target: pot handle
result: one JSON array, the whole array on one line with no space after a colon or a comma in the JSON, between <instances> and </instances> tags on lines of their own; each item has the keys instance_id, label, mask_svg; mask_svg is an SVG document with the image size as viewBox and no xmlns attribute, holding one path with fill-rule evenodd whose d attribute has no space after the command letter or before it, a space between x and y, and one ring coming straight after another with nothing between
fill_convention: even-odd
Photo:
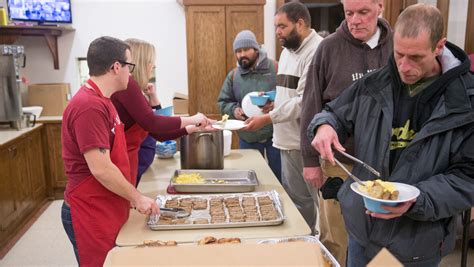
<instances>
[{"instance_id":1,"label":"pot handle","mask_svg":"<svg viewBox=\"0 0 474 267\"><path fill-rule=\"evenodd\" d=\"M214 141L213 137L211 133L200 133L198 136L198 138L205 136L206 136L210 137L213 144L216 145Z\"/></svg>"},{"instance_id":2,"label":"pot handle","mask_svg":"<svg viewBox=\"0 0 474 267\"><path fill-rule=\"evenodd\" d=\"M198 136L198 138L205 136L210 136L212 139L212 134L210 133L200 133Z\"/></svg>"}]
</instances>

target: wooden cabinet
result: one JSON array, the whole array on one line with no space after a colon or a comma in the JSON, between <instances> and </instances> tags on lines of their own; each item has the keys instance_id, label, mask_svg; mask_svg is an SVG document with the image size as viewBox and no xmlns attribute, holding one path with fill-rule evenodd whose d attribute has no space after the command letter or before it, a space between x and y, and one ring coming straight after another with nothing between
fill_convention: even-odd
<instances>
[{"instance_id":1,"label":"wooden cabinet","mask_svg":"<svg viewBox=\"0 0 474 267\"><path fill-rule=\"evenodd\" d=\"M46 192L46 185L45 168L46 162L44 159L44 155L42 135L40 131L36 131L38 132L33 133L29 146L28 157L27 159L30 165L31 174L36 178L32 179L31 182L33 198L36 201L44 199L47 197Z\"/></svg>"},{"instance_id":2,"label":"wooden cabinet","mask_svg":"<svg viewBox=\"0 0 474 267\"><path fill-rule=\"evenodd\" d=\"M48 195L57 199L63 199L63 193L67 183L67 178L65 174L63 160L62 161L61 128L61 121L57 121L52 123L46 121L44 125L45 137L43 140L45 149L47 148L44 154L47 162L46 166L46 170L48 185Z\"/></svg>"},{"instance_id":3,"label":"wooden cabinet","mask_svg":"<svg viewBox=\"0 0 474 267\"><path fill-rule=\"evenodd\" d=\"M25 134L0 147L0 248L1 251L5 246L35 214L42 206L46 201L46 185L44 167L42 139L41 131L43 127L41 126Z\"/></svg>"},{"instance_id":4,"label":"wooden cabinet","mask_svg":"<svg viewBox=\"0 0 474 267\"><path fill-rule=\"evenodd\" d=\"M15 207L20 211L29 209L31 205L33 200L32 195L32 189L31 185L32 175L29 165L28 157L31 150L29 148L29 144L31 140L31 135L28 136L18 141L9 148L11 152L9 160L11 161L10 167L11 169L10 178L15 180L15 186L14 190L16 190Z\"/></svg>"},{"instance_id":5,"label":"wooden cabinet","mask_svg":"<svg viewBox=\"0 0 474 267\"><path fill-rule=\"evenodd\" d=\"M234 38L241 30L248 29L254 32L259 43L263 43L263 7L266 0L182 0L181 4L185 7L186 21L188 72L189 110L190 115L201 112L212 118L216 119L221 117L217 104L217 99L224 80L228 72L236 66L236 60L232 46Z\"/></svg>"},{"instance_id":6,"label":"wooden cabinet","mask_svg":"<svg viewBox=\"0 0 474 267\"><path fill-rule=\"evenodd\" d=\"M6 148L0 149L0 169L1 173L0 178L0 236L4 237L3 236L4 232L9 226L13 221L16 209L15 204L15 196L14 187L15 181L11 177L11 168L8 163L11 163L12 151L11 147Z\"/></svg>"}]
</instances>

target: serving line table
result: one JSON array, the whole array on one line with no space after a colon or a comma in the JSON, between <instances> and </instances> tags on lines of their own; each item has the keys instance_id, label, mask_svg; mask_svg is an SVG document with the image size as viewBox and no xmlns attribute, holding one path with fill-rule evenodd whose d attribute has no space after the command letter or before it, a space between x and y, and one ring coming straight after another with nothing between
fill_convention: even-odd
<instances>
[{"instance_id":1,"label":"serving line table","mask_svg":"<svg viewBox=\"0 0 474 267\"><path fill-rule=\"evenodd\" d=\"M285 219L281 225L273 226L244 227L238 228L200 229L178 230L161 230L155 231L150 229L147 224L147 216L141 214L135 210L131 210L129 218L120 231L116 240L117 246L134 246L142 244L146 240L174 240L180 243L187 243L196 242L205 236L226 237L238 237L242 239L262 239L280 237L286 237L308 235L312 232L301 215L281 185L276 178L261 154L256 150L232 150L230 155L224 158L224 169L251 169L255 171L260 184L256 187L255 192L269 191L274 190L278 191L283 208ZM167 194L166 189L175 170L180 168L180 163L179 152L173 158L167 159L162 159L156 158L151 166L144 174L141 179L138 190L148 196L154 198L159 194L162 195Z\"/></svg>"}]
</instances>

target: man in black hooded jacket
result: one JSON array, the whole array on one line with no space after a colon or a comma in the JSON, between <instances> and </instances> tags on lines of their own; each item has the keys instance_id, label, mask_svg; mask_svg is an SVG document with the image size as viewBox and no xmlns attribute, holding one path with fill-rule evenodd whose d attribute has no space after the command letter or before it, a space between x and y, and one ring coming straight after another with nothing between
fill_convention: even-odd
<instances>
[{"instance_id":1,"label":"man in black hooded jacket","mask_svg":"<svg viewBox=\"0 0 474 267\"><path fill-rule=\"evenodd\" d=\"M401 203L395 207L381 206L388 214L366 211L361 197L350 189L351 180L345 182L338 194L344 219L349 235L348 266L364 266L385 246L406 266L438 266L441 258L454 248L455 238L454 226L458 214L474 205L474 77L469 71L470 62L465 52L442 37L443 21L441 14L433 5L418 4L409 7L400 14L395 27L394 40L394 55L387 66L363 77L326 106L324 111L316 115L308 128L308 136L313 140L312 144L322 157L334 164L333 150L344 150L341 144L349 136L354 136L354 155L379 170L383 179L392 182L399 182L415 186L421 191L417 198ZM365 180L374 180L375 176L359 165L355 165L353 171L356 176Z\"/></svg>"}]
</instances>

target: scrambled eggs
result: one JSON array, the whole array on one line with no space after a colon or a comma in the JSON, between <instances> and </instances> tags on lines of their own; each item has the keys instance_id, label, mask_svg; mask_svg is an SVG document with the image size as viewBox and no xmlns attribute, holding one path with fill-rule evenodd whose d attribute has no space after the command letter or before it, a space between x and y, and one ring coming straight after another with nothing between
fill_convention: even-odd
<instances>
[{"instance_id":1,"label":"scrambled eggs","mask_svg":"<svg viewBox=\"0 0 474 267\"><path fill-rule=\"evenodd\" d=\"M223 123L227 121L229 116L230 115L225 114L222 116L222 120L221 120Z\"/></svg>"},{"instance_id":2,"label":"scrambled eggs","mask_svg":"<svg viewBox=\"0 0 474 267\"><path fill-rule=\"evenodd\" d=\"M184 173L179 175L174 178L174 182L177 184L183 184L204 183L204 178L198 173Z\"/></svg>"},{"instance_id":3,"label":"scrambled eggs","mask_svg":"<svg viewBox=\"0 0 474 267\"><path fill-rule=\"evenodd\" d=\"M390 182L386 182L379 179L378 179L374 181L366 181L365 183L366 187L359 186L359 189L364 192L368 193L369 196L380 199L387 200L397 200L398 198L399 192L394 184Z\"/></svg>"}]
</instances>

